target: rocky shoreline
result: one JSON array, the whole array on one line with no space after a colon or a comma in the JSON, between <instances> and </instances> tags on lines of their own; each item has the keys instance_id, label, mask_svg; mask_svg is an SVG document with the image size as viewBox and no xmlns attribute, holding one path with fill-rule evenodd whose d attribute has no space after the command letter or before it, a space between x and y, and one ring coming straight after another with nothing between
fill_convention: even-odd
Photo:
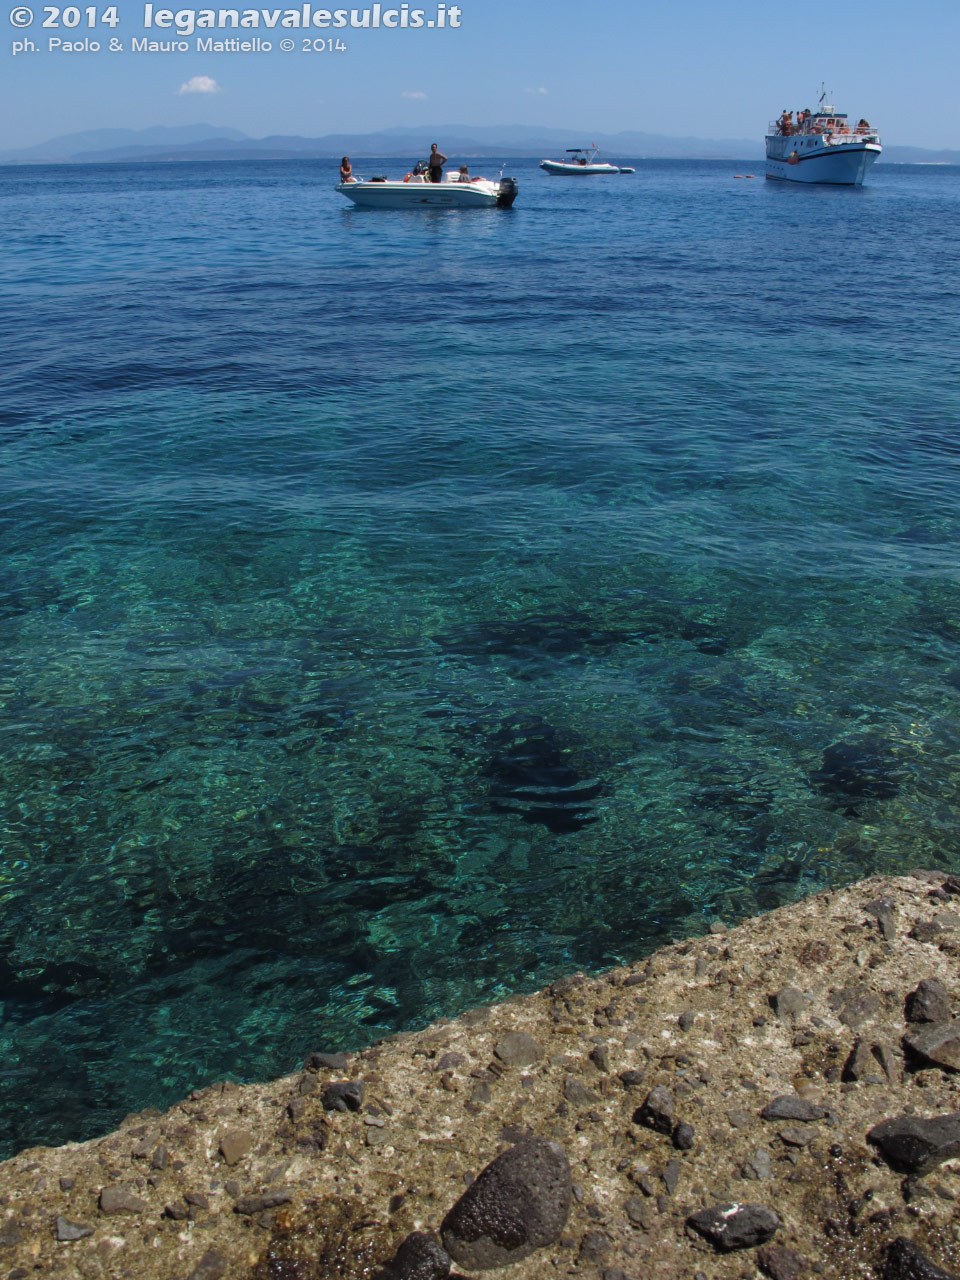
<instances>
[{"instance_id":1,"label":"rocky shoreline","mask_svg":"<svg viewBox=\"0 0 960 1280\"><path fill-rule=\"evenodd\" d=\"M723 1280L742 1277L925 1280L960 1278L960 1020L955 1020L960 942L960 877L920 871L828 891L729 929L717 921L706 936L678 942L635 964L595 977L572 975L545 989L344 1055L317 1050L299 1072L263 1085L210 1085L169 1110L129 1115L116 1132L86 1143L26 1150L0 1166L0 1280L133 1277L137 1280L320 1280L339 1277L426 1280L491 1272L523 1280L566 1274L590 1280Z\"/></svg>"}]
</instances>

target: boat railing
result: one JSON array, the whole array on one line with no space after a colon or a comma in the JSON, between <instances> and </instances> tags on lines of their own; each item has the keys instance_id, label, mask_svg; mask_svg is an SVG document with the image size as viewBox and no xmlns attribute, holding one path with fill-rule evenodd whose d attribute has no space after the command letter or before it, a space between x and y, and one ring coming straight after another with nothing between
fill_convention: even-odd
<instances>
[{"instance_id":1,"label":"boat railing","mask_svg":"<svg viewBox=\"0 0 960 1280\"><path fill-rule=\"evenodd\" d=\"M836 142L851 138L878 142L877 130L871 126L844 126L829 128L808 121L799 126L792 124L784 127L780 119L769 122L767 135L786 137L824 137Z\"/></svg>"}]
</instances>

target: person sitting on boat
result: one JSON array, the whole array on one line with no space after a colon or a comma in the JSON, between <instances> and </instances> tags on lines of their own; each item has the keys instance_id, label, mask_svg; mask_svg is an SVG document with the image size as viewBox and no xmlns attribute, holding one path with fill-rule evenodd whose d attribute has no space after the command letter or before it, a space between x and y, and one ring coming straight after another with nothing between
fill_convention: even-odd
<instances>
[{"instance_id":1,"label":"person sitting on boat","mask_svg":"<svg viewBox=\"0 0 960 1280\"><path fill-rule=\"evenodd\" d=\"M458 182L463 183L470 183L472 180L469 175L468 166L462 164L459 168Z\"/></svg>"},{"instance_id":2,"label":"person sitting on boat","mask_svg":"<svg viewBox=\"0 0 960 1280\"><path fill-rule=\"evenodd\" d=\"M340 167L340 179L341 183L350 183L356 181L353 175L352 166L349 157L345 155L342 159Z\"/></svg>"},{"instance_id":3,"label":"person sitting on boat","mask_svg":"<svg viewBox=\"0 0 960 1280\"><path fill-rule=\"evenodd\" d=\"M425 162L419 159L416 163L412 172L412 176L417 177L424 176L427 172L427 166Z\"/></svg>"},{"instance_id":4,"label":"person sitting on boat","mask_svg":"<svg viewBox=\"0 0 960 1280\"><path fill-rule=\"evenodd\" d=\"M447 160L446 156L439 152L437 143L433 143L431 147L431 152L428 161L430 181L434 183L442 183L442 169Z\"/></svg>"}]
</instances>

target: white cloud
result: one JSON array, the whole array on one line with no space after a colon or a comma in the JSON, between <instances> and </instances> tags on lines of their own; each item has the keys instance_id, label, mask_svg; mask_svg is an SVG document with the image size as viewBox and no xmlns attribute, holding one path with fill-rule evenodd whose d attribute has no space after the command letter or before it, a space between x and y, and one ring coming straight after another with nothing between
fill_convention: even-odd
<instances>
[{"instance_id":1,"label":"white cloud","mask_svg":"<svg viewBox=\"0 0 960 1280\"><path fill-rule=\"evenodd\" d=\"M404 99L419 100L426 100L428 95L422 91L403 91L401 95Z\"/></svg>"},{"instance_id":2,"label":"white cloud","mask_svg":"<svg viewBox=\"0 0 960 1280\"><path fill-rule=\"evenodd\" d=\"M193 77L182 84L177 92L181 95L198 93L203 94L215 94L223 91L216 80L208 76L199 75Z\"/></svg>"},{"instance_id":3,"label":"white cloud","mask_svg":"<svg viewBox=\"0 0 960 1280\"><path fill-rule=\"evenodd\" d=\"M528 94L541 95L548 95L548 91L545 87L541 86L536 88L527 88L523 91Z\"/></svg>"}]
</instances>

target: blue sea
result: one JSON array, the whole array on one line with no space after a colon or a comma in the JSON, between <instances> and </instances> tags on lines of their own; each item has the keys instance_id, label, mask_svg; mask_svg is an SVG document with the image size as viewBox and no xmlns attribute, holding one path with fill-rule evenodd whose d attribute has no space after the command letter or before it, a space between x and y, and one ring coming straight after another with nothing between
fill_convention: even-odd
<instances>
[{"instance_id":1,"label":"blue sea","mask_svg":"<svg viewBox=\"0 0 960 1280\"><path fill-rule=\"evenodd\" d=\"M0 169L0 406L0 1135L3 1152L102 1133L129 1111L173 1101L215 1078L264 1079L294 1069L308 1050L350 1048L581 968L601 969L662 943L880 870L960 866L960 573L960 168L877 165L863 190L767 184L744 163L638 161L636 176L566 182L515 161L521 195L512 211L360 211L336 195L334 162L29 167ZM397 160L356 169L402 172Z\"/></svg>"}]
</instances>

